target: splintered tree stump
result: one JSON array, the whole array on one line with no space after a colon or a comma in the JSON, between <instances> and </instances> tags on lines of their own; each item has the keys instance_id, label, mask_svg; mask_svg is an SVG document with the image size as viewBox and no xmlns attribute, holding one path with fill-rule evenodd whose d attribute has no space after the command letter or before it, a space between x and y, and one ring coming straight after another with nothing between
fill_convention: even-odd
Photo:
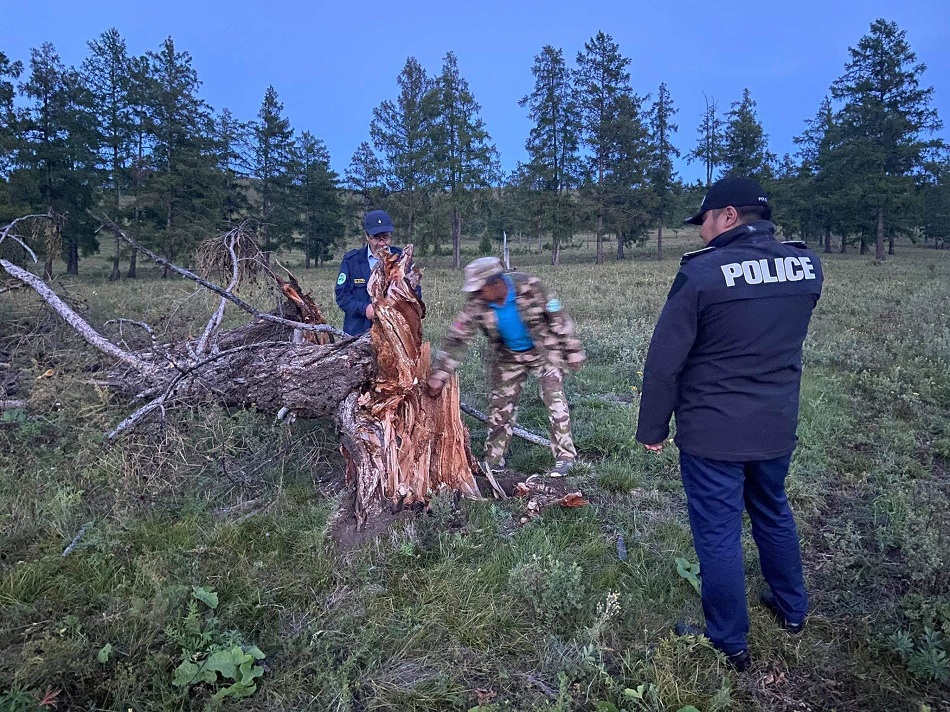
<instances>
[{"instance_id":1,"label":"splintered tree stump","mask_svg":"<svg viewBox=\"0 0 950 712\"><path fill-rule=\"evenodd\" d=\"M434 492L457 491L468 497L480 497L474 476L479 469L470 449L468 430L462 420L458 382L454 376L437 398L430 397L426 390L430 364L430 345L422 340L422 321L426 309L416 292L422 274L412 264L413 247L409 245L398 255L387 255L370 277L368 290L374 306L375 316L370 332L376 363L375 377L356 394L351 394L341 405L336 417L341 439L341 449L347 463L347 481L356 484L355 515L359 527L388 504L393 511L427 500Z\"/></svg>"}]
</instances>

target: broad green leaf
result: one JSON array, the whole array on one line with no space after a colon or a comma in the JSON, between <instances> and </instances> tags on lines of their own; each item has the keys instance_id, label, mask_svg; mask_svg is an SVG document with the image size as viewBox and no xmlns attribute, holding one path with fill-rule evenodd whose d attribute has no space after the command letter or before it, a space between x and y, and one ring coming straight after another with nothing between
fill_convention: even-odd
<instances>
[{"instance_id":1,"label":"broad green leaf","mask_svg":"<svg viewBox=\"0 0 950 712\"><path fill-rule=\"evenodd\" d=\"M197 586L193 586L192 595L198 600L204 603L212 609L216 609L218 605L219 601L217 593L213 590Z\"/></svg>"},{"instance_id":2,"label":"broad green leaf","mask_svg":"<svg viewBox=\"0 0 950 712\"><path fill-rule=\"evenodd\" d=\"M98 662L102 663L106 663L112 658L113 648L110 643L106 643L100 650L97 655Z\"/></svg>"},{"instance_id":3,"label":"broad green leaf","mask_svg":"<svg viewBox=\"0 0 950 712\"><path fill-rule=\"evenodd\" d=\"M173 685L180 687L188 686L194 682L199 670L199 666L189 660L185 660L176 668L173 681Z\"/></svg>"},{"instance_id":4,"label":"broad green leaf","mask_svg":"<svg viewBox=\"0 0 950 712\"><path fill-rule=\"evenodd\" d=\"M205 664L206 668L220 673L226 678L234 680L239 680L239 666L243 660L244 654L239 645L230 649L217 651L211 654Z\"/></svg>"},{"instance_id":5,"label":"broad green leaf","mask_svg":"<svg viewBox=\"0 0 950 712\"><path fill-rule=\"evenodd\" d=\"M675 560L678 574L690 583L698 595L701 595L701 581L699 577L700 571L699 563L693 563L682 557L677 557Z\"/></svg>"}]
</instances>

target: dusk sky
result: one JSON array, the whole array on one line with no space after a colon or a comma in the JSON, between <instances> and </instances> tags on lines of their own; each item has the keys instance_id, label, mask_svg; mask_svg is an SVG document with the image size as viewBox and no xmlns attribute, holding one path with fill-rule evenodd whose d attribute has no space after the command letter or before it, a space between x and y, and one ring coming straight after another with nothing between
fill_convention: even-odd
<instances>
[{"instance_id":1,"label":"dusk sky","mask_svg":"<svg viewBox=\"0 0 950 712\"><path fill-rule=\"evenodd\" d=\"M849 52L878 16L896 22L927 69L923 82L935 88L934 104L944 122L950 122L950 3L945 0L798 2L552 2L486 0L469 4L442 2L287 2L118 1L112 0L0 0L1 51L28 66L30 48L51 41L66 64L78 65L87 53L86 43L110 27L118 28L133 55L156 49L170 35L179 51L188 50L203 85L201 95L217 110L228 107L243 121L255 118L267 86L273 84L295 131L309 130L327 143L334 168L342 175L360 141L368 140L373 107L397 95L396 78L409 55L417 58L431 75L438 74L446 51L455 51L462 75L468 80L507 171L525 158L524 143L531 124L517 101L532 90L532 59L546 43L562 49L570 65L587 40L600 30L612 36L630 62L631 83L638 94L654 94L660 82L666 81L677 109L679 130L673 141L684 154L694 146L706 92L724 111L749 87L773 151L779 155L796 150L792 140L815 113L829 86L843 71ZM679 163L680 175L691 182L704 174L702 165ZM950 128L940 134L950 140Z\"/></svg>"}]
</instances>

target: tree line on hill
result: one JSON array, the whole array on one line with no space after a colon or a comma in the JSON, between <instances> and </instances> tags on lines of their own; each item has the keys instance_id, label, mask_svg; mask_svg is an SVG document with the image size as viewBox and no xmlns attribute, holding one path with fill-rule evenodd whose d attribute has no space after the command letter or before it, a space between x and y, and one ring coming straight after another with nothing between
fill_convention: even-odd
<instances>
[{"instance_id":1,"label":"tree line on hill","mask_svg":"<svg viewBox=\"0 0 950 712\"><path fill-rule=\"evenodd\" d=\"M432 76L411 56L397 78L397 95L374 108L367 140L356 149L343 177L333 170L325 143L308 131L295 132L272 85L266 91L256 118L243 122L227 109L216 111L198 95L201 85L190 56L167 38L158 50L134 57L114 27L88 43L88 54L78 68L65 66L51 43L32 50L27 65L0 52L0 225L21 214L55 212L56 228L30 238L51 271L52 258L62 256L68 273L78 273L80 256L101 250L94 212L106 213L170 261L188 257L202 237L249 219L265 254L290 246L303 250L306 267L331 259L346 235L360 230L359 215L379 207L395 215L402 242L413 242L421 254L451 252L456 268L461 264L461 234L482 239L486 252L504 230L550 249L552 262L583 233L595 235L597 263L604 262L611 242L617 259L623 259L625 248L655 235L658 257L663 257L663 226L694 210L711 181L730 174L757 177L771 191L784 234L822 241L827 252L857 244L883 260L885 243L901 233L942 247L950 244L950 160L946 146L936 135L943 125L931 104L933 89L920 83L925 71L897 24L880 18L850 51L850 59L796 142L798 152L778 158L772 153L749 89L725 111L709 96L687 159L704 165L706 180L687 185L674 170L677 107L665 82L651 95L634 92L627 59L611 36L598 31L568 65L562 49L544 45L533 61L534 84L519 103L533 122L525 143L527 158L507 175L455 53L446 53L440 72ZM121 278L119 241L114 242L112 280ZM131 252L125 275L136 276L136 254Z\"/></svg>"}]
</instances>

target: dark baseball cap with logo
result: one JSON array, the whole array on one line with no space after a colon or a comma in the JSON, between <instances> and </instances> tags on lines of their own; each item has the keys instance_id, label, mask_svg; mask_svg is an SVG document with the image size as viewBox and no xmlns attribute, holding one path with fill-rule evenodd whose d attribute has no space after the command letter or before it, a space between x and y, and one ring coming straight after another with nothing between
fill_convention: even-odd
<instances>
[{"instance_id":1,"label":"dark baseball cap with logo","mask_svg":"<svg viewBox=\"0 0 950 712\"><path fill-rule=\"evenodd\" d=\"M710 187L702 202L699 212L693 216L684 220L684 224L701 225L704 213L710 210L720 209L730 206L737 208L751 206L760 206L766 208L764 219L771 219L771 209L766 193L758 182L750 178L742 177L728 177L717 182Z\"/></svg>"},{"instance_id":2,"label":"dark baseball cap with logo","mask_svg":"<svg viewBox=\"0 0 950 712\"><path fill-rule=\"evenodd\" d=\"M382 210L375 210L367 213L364 218L364 227L366 232L373 237L384 232L393 233L394 229L392 221L388 213Z\"/></svg>"}]
</instances>

